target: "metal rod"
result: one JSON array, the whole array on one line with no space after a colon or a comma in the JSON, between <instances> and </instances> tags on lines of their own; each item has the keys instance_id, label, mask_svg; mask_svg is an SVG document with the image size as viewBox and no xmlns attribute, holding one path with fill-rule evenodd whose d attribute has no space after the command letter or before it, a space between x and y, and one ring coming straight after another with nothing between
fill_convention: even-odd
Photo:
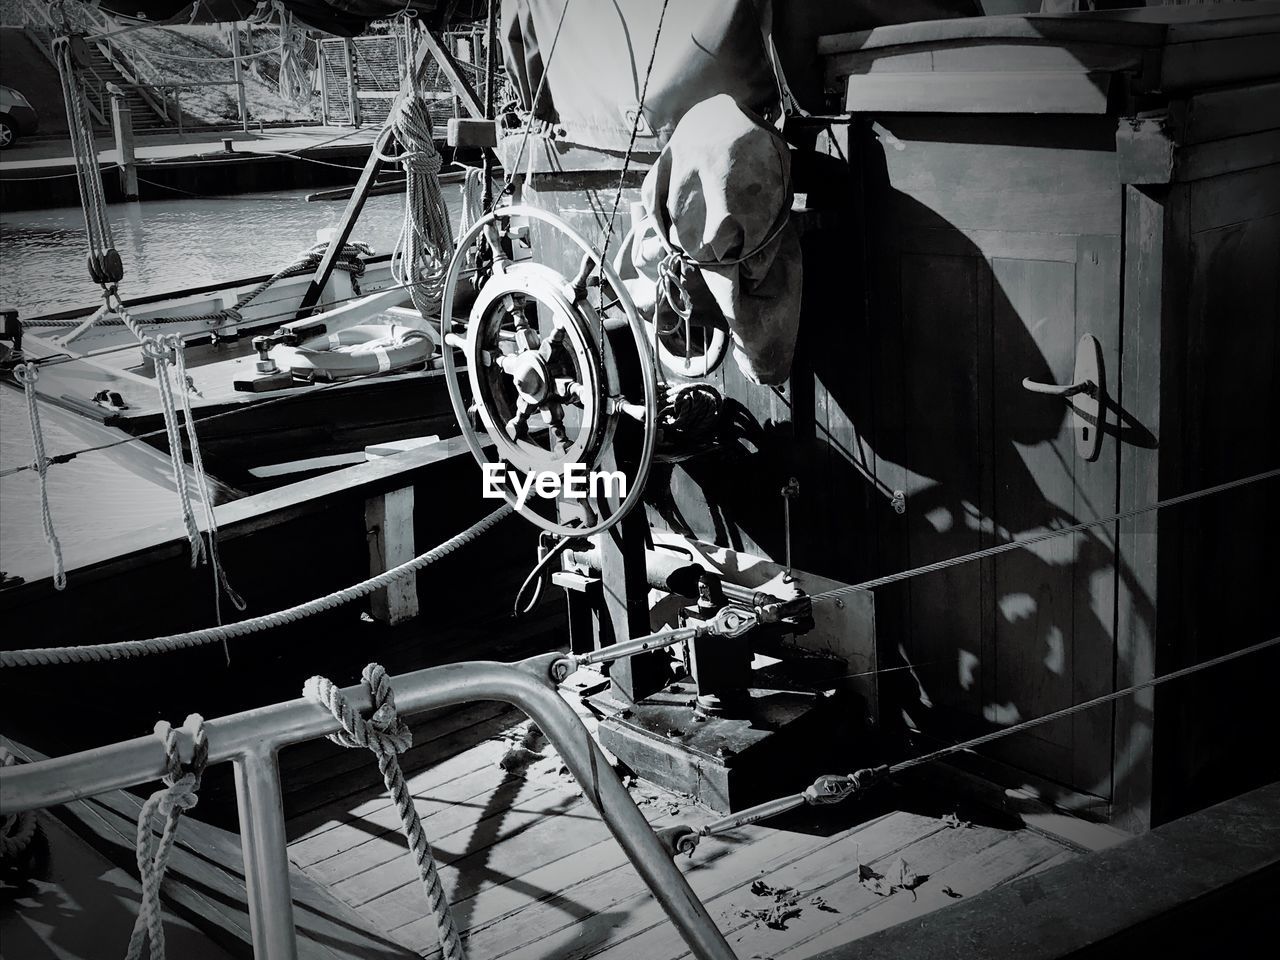
<instances>
[{"instance_id":1,"label":"metal rod","mask_svg":"<svg viewBox=\"0 0 1280 960\"><path fill-rule=\"evenodd\" d=\"M702 960L735 960L732 950L572 708L561 698L551 678L572 668L573 660L551 652L512 664L485 662L451 664L418 671L391 680L399 713L403 716L455 704L490 699L510 703L530 717L546 735L696 957ZM315 739L338 731L340 725L324 707L302 698L208 721L209 763L235 760L245 848L247 876L254 876L261 892L250 897L259 910L279 909L280 897L288 897L283 818L279 805L279 781L273 755L284 745ZM148 736L58 758L5 768L0 796L0 815L50 806L159 779L167 770L164 749L157 737ZM372 706L364 685L344 689L343 694L355 709L366 712ZM259 919L264 938L282 935L276 922L264 916ZM258 957L291 960L294 954L267 951Z\"/></svg>"},{"instance_id":2,"label":"metal rod","mask_svg":"<svg viewBox=\"0 0 1280 960\"><path fill-rule=\"evenodd\" d=\"M297 954L290 875L279 772L274 751L266 747L247 751L234 762L235 778L250 927L255 957L277 960L296 960Z\"/></svg>"},{"instance_id":3,"label":"metal rod","mask_svg":"<svg viewBox=\"0 0 1280 960\"><path fill-rule=\"evenodd\" d=\"M680 642L694 639L698 636L699 628L687 627L662 631L606 646L592 652L576 656L575 660L580 664L593 664L613 661L645 652L665 648Z\"/></svg>"}]
</instances>

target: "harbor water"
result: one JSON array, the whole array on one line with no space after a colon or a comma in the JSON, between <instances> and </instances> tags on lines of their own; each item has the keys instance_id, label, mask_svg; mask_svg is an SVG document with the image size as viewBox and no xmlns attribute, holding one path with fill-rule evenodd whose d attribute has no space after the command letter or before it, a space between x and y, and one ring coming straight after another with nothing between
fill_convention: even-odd
<instances>
[{"instance_id":1,"label":"harbor water","mask_svg":"<svg viewBox=\"0 0 1280 960\"><path fill-rule=\"evenodd\" d=\"M179 198L109 207L113 236L126 270L120 291L126 299L272 273L314 244L317 231L339 224L344 202L306 202L305 190L218 198ZM82 456L48 469L49 508L69 566L104 555L116 539L135 530L178 521L178 503L165 457L140 442ZM0 303L30 317L98 303L101 294L86 272L84 226L79 207L0 213ZM37 475L31 470L14 471L34 459L26 401L21 392L5 384L0 387L0 570L29 579L47 576L53 567L43 533ZM53 457L111 440L117 435L43 403L40 408L47 455ZM382 253L391 253L400 229L403 195L370 197L352 236ZM446 186L446 197L455 221L458 213L459 187Z\"/></svg>"}]
</instances>

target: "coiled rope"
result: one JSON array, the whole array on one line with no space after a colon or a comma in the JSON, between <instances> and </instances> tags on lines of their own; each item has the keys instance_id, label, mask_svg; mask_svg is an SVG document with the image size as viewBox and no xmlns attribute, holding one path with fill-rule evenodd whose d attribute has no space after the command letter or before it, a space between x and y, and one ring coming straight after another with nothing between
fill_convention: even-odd
<instances>
[{"instance_id":1,"label":"coiled rope","mask_svg":"<svg viewBox=\"0 0 1280 960\"><path fill-rule=\"evenodd\" d=\"M35 833L36 825L36 811L25 811L5 816L0 820L0 860L8 860L18 856L28 847ZM16 758L6 747L0 746L0 767L8 767L16 764Z\"/></svg>"},{"instance_id":2,"label":"coiled rope","mask_svg":"<svg viewBox=\"0 0 1280 960\"><path fill-rule=\"evenodd\" d=\"M658 409L658 422L661 433L659 442L662 447L682 446L703 441L712 435L721 422L724 404L723 396L713 385L701 382L689 382L673 387L665 387Z\"/></svg>"},{"instance_id":3,"label":"coiled rope","mask_svg":"<svg viewBox=\"0 0 1280 960\"><path fill-rule=\"evenodd\" d=\"M338 687L325 677L313 676L306 681L302 692L305 698L326 708L342 726L342 732L330 735L329 740L343 747L369 749L374 755L388 791L399 812L403 831L418 868L424 892L436 923L438 937L444 960L465 960L465 956L432 853L398 759L412 744L412 732L397 713L392 688L385 669L377 663L369 663L362 672L362 681L369 692L374 712L367 721L354 709Z\"/></svg>"},{"instance_id":4,"label":"coiled rope","mask_svg":"<svg viewBox=\"0 0 1280 960\"><path fill-rule=\"evenodd\" d=\"M0 652L0 668L118 660L174 651L229 640L281 626L330 610L371 593L407 576L414 574L476 539L512 512L511 506L505 503L495 511L439 546L407 562L359 583L333 592L322 597L275 612L229 624L144 640L91 645L34 648Z\"/></svg>"},{"instance_id":5,"label":"coiled rope","mask_svg":"<svg viewBox=\"0 0 1280 960\"><path fill-rule=\"evenodd\" d=\"M163 778L165 787L153 793L142 806L138 820L136 851L142 890L140 906L127 949L126 960L141 960L144 948L149 940L151 960L165 960L165 945L160 888L182 813L193 808L197 802L197 793L208 756L208 741L200 714L190 714L182 729L191 736L193 744L193 760L185 769L180 756L177 732L165 720L156 723L155 732L164 744L168 771ZM154 828L157 820L163 823L158 840Z\"/></svg>"},{"instance_id":6,"label":"coiled rope","mask_svg":"<svg viewBox=\"0 0 1280 960\"><path fill-rule=\"evenodd\" d=\"M50 549L54 567L53 582L56 590L63 591L67 583L61 546L53 521L49 503L47 473L51 461L46 452L35 386L39 376L39 369L34 363L28 362L15 368L13 372L16 379L22 384L28 410L28 419L33 443L34 459L30 467L37 472L39 481L43 535Z\"/></svg>"},{"instance_id":7,"label":"coiled rope","mask_svg":"<svg viewBox=\"0 0 1280 960\"><path fill-rule=\"evenodd\" d=\"M400 95L392 109L387 123L400 146L400 153L392 155L384 154L375 143L375 148L384 161L400 163L406 174L406 192L402 227L391 261L392 279L409 288L412 300L425 319L440 303L445 276L454 248L452 228L438 177L442 159L434 144L433 127L428 102L414 91Z\"/></svg>"}]
</instances>

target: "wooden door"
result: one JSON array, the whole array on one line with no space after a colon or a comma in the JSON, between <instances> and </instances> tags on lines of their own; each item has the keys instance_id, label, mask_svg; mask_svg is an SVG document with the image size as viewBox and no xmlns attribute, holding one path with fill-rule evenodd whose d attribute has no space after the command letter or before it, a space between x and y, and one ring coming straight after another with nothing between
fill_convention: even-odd
<instances>
[{"instance_id":1,"label":"wooden door","mask_svg":"<svg viewBox=\"0 0 1280 960\"><path fill-rule=\"evenodd\" d=\"M1112 513L1116 510L1117 444L1109 437L1097 462L1086 462L1078 455L1066 401L1025 391L1021 380L1071 383L1078 339L1088 332L1100 338L1108 370L1117 372L1120 320L1120 193L1102 128L1019 118L900 117L884 122L865 140L869 243L876 252L870 310L875 342L868 374L876 384L877 474L907 494L907 515L881 524L882 572L919 566ZM900 702L906 720L942 742L1036 717L1114 689L1115 531L1108 525L913 579L884 598L899 616L895 638L916 668ZM1106 799L1111 795L1111 710L1105 707L1010 738L990 748L989 755L1076 793Z\"/></svg>"}]
</instances>

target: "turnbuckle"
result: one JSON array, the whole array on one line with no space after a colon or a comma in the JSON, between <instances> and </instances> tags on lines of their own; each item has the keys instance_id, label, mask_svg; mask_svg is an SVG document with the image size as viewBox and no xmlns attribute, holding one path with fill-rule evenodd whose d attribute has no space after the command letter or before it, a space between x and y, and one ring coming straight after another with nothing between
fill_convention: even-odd
<instances>
[{"instance_id":1,"label":"turnbuckle","mask_svg":"<svg viewBox=\"0 0 1280 960\"><path fill-rule=\"evenodd\" d=\"M663 631L614 644L588 653L576 655L575 659L579 666L609 662L642 653L665 648L677 643L708 636L735 638L744 635L761 621L756 611L733 605L721 609L709 620L692 626Z\"/></svg>"},{"instance_id":2,"label":"turnbuckle","mask_svg":"<svg viewBox=\"0 0 1280 960\"><path fill-rule=\"evenodd\" d=\"M862 768L849 775L821 775L803 792L768 801L718 819L698 829L679 824L655 832L673 856L682 853L691 856L701 839L716 836L767 819L778 816L807 805L828 805L838 803L864 791L887 776L889 768L886 764L871 768Z\"/></svg>"}]
</instances>

